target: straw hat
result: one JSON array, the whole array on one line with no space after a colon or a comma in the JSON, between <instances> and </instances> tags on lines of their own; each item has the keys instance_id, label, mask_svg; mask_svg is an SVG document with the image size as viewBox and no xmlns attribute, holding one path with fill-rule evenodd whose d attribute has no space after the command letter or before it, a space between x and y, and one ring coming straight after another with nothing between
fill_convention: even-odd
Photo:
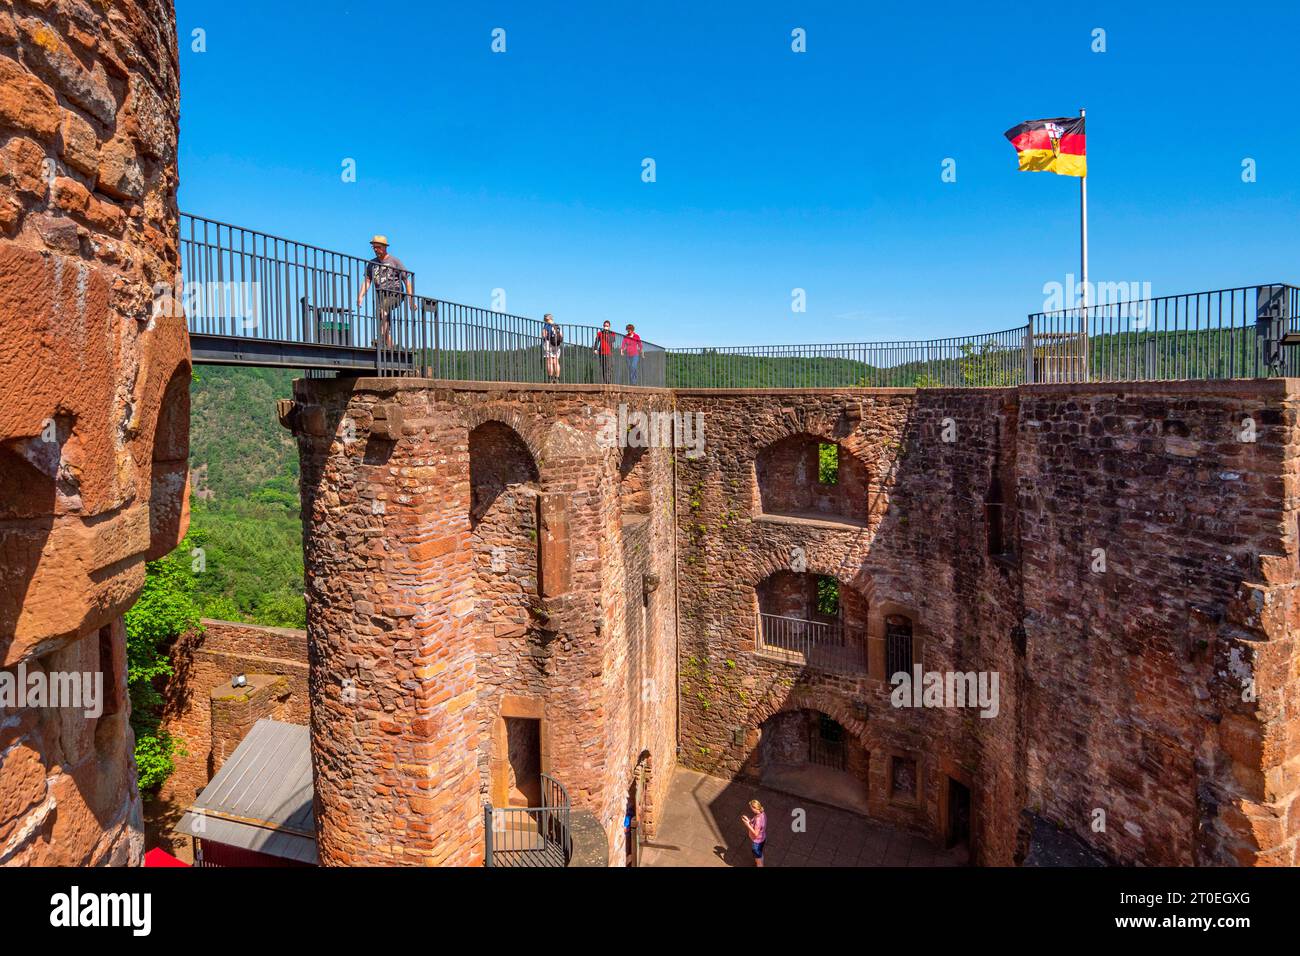
<instances>
[{"instance_id":1,"label":"straw hat","mask_svg":"<svg viewBox=\"0 0 1300 956\"><path fill-rule=\"evenodd\" d=\"M388 238L383 235L376 235L372 237L371 243L384 245L385 247L389 245Z\"/></svg>"}]
</instances>

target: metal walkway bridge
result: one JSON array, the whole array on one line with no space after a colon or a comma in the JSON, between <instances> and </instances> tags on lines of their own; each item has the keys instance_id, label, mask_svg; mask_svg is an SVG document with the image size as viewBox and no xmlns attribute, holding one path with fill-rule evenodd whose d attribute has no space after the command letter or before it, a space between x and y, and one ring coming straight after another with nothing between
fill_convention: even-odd
<instances>
[{"instance_id":1,"label":"metal walkway bridge","mask_svg":"<svg viewBox=\"0 0 1300 956\"><path fill-rule=\"evenodd\" d=\"M670 349L645 341L635 363L623 351L623 334L614 329L607 357L595 350L599 328L562 322L561 382L688 388L982 387L1054 382L1245 378L1300 374L1299 334L1300 288L1283 282L1157 298L1137 299L1029 315L1022 325L997 332L961 337L886 342ZM411 294L363 291L368 263L365 259L194 215L181 214L182 302L187 316L194 362L203 364L269 366L306 370L307 375L414 375L455 381L546 382L540 321L420 295L410 272Z\"/></svg>"},{"instance_id":2,"label":"metal walkway bridge","mask_svg":"<svg viewBox=\"0 0 1300 956\"><path fill-rule=\"evenodd\" d=\"M387 293L372 287L363 295L369 260L194 215L182 213L180 247L183 288L179 294L187 316L193 360L202 364L270 366L347 375L411 375L460 380L520 382L544 382L547 374L541 358L541 321L428 297L414 292L415 273L400 276L413 293ZM599 328L563 323L561 381L664 385L664 349L644 341L635 372L622 349L624 335L614 332L605 362L593 351Z\"/></svg>"}]
</instances>

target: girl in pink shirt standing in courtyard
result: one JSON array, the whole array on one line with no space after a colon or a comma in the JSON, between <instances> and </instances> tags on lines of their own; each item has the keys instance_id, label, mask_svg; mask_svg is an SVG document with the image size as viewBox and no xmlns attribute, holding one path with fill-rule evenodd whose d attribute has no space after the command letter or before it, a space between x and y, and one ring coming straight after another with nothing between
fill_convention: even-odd
<instances>
[{"instance_id":1,"label":"girl in pink shirt standing in courtyard","mask_svg":"<svg viewBox=\"0 0 1300 956\"><path fill-rule=\"evenodd\" d=\"M751 843L756 867L764 867L764 862L763 858L766 839L766 816L763 806L756 798L749 802L749 807L756 815L752 818L742 815L741 818L747 829Z\"/></svg>"}]
</instances>

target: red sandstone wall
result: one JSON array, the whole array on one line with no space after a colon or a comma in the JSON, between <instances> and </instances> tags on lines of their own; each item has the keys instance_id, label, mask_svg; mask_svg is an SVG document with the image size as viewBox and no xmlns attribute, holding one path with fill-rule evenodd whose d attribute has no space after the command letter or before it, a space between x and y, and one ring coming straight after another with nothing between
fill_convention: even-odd
<instances>
[{"instance_id":1,"label":"red sandstone wall","mask_svg":"<svg viewBox=\"0 0 1300 956\"><path fill-rule=\"evenodd\" d=\"M427 416L415 435L389 440L370 432L375 399L396 397L401 383L387 381L373 388L369 380L308 381L296 383L298 393L320 399L300 430L309 637L311 644L310 698L319 857L323 865L411 864L426 865L473 864L482 858L474 633L474 572L470 536L467 428L448 416Z\"/></svg>"},{"instance_id":2,"label":"red sandstone wall","mask_svg":"<svg viewBox=\"0 0 1300 956\"><path fill-rule=\"evenodd\" d=\"M157 838L181 848L189 841L173 837L169 831L214 774L211 691L238 673L284 676L284 699L274 712L275 719L308 726L310 718L308 689L307 636L305 631L205 619L203 630L182 636L171 648L170 657L174 672L163 687L163 728L174 735L187 752L176 757L174 771L145 810Z\"/></svg>"},{"instance_id":3,"label":"red sandstone wall","mask_svg":"<svg viewBox=\"0 0 1300 956\"><path fill-rule=\"evenodd\" d=\"M178 66L172 6L150 0L123 3L17 0L0 11L0 319L0 626L0 667L107 669L116 686L125 683L125 660L120 615L139 595L146 560L174 548L186 525L189 352L183 317L152 315L155 285L173 282L178 265L175 193L178 95ZM139 799L135 789L127 705L92 725L30 709L0 717L0 864L138 863L141 848Z\"/></svg>"},{"instance_id":4,"label":"red sandstone wall","mask_svg":"<svg viewBox=\"0 0 1300 956\"><path fill-rule=\"evenodd\" d=\"M425 382L299 382L295 418L303 459L309 626L312 643L312 714L321 856L326 863L474 864L482 858L482 802L506 803L511 787L505 717L541 720L541 765L567 788L575 806L597 812L616 860L622 860L625 799L639 760L647 751L648 817L661 803L673 763L673 628L671 459L665 449L646 454L631 487L620 484L621 450L603 443L602 425L621 399L668 408L662 393L476 386L431 389ZM396 441L378 436L375 407L399 406L404 423ZM623 505L634 501L639 516L624 526ZM348 703L341 693L343 680L352 680L356 698Z\"/></svg>"},{"instance_id":5,"label":"red sandstone wall","mask_svg":"<svg viewBox=\"0 0 1300 956\"><path fill-rule=\"evenodd\" d=\"M599 535L587 547L598 548L602 571L600 587L603 630L602 689L606 738L598 813L610 839L610 859L617 866L625 861L627 832L621 827L634 781L640 793L636 810L643 837L654 836L676 759L676 588L673 468L673 449L658 447L638 451L612 450L604 466ZM619 403L648 414L669 412L673 406L668 396L641 391L619 394L610 400L606 411L617 416Z\"/></svg>"},{"instance_id":6,"label":"red sandstone wall","mask_svg":"<svg viewBox=\"0 0 1300 956\"><path fill-rule=\"evenodd\" d=\"M367 381L303 381L291 419L302 440L308 534L314 742L323 858L331 862L475 863L480 852L479 802L505 803L512 787L504 717L540 720L541 764L605 825L613 860L623 859L622 813L634 778L648 787L639 810L652 832L677 743L689 765L726 776L755 774L780 741L781 719L758 731L770 716L812 711L832 716L850 734L845 753L873 817L943 839L950 778L971 788L975 861L1006 865L1022 858L1033 814L1053 822L1120 863L1290 862L1295 856L1297 752L1294 621L1296 407L1286 383L977 390L677 393L676 410L705 416L705 456L694 458L657 449L635 459L599 443L601 417L630 395L653 410L671 408L669 394ZM847 630L865 632L865 672L840 675L756 652L757 586L768 580L779 604L796 564L802 573L837 577ZM950 708L895 708L886 679L885 619L899 614L913 621L915 659L925 671L997 673L998 716ZM763 481L793 482L778 470L792 435L836 441L866 500L803 518L762 513ZM1225 425L1248 415L1258 423L1259 440L1245 448ZM1100 575L1088 566L1099 540L1113 563ZM990 554L990 514L1000 515L1002 549ZM1259 700L1242 700L1242 683L1253 681Z\"/></svg>"},{"instance_id":7,"label":"red sandstone wall","mask_svg":"<svg viewBox=\"0 0 1300 956\"><path fill-rule=\"evenodd\" d=\"M1297 560L1296 403L1292 382L1262 382L1030 387L1021 391L1019 494L1025 567L1024 588L1030 688L1026 718L1032 730L1026 768L1030 804L1117 860L1154 864L1297 864L1300 807L1294 799L1300 780L1295 637L1299 610L1294 605ZM1243 684L1253 679L1258 700L1243 700ZM1093 549L1105 549L1106 570L1098 571ZM1255 441L1242 440L1246 420L1254 423ZM1099 809L1105 813L1105 830L1093 827Z\"/></svg>"},{"instance_id":8,"label":"red sandstone wall","mask_svg":"<svg viewBox=\"0 0 1300 956\"><path fill-rule=\"evenodd\" d=\"M866 798L873 817L937 836L943 824L947 776L975 781L973 823L977 860L988 863L1012 862L1023 786L1014 773L1022 743L1016 714L1021 687L1013 639L1017 590L1004 568L985 554L983 504L1003 435L1014 432L1015 408L1011 392L871 391L765 393L754 391L677 393L678 408L705 415L706 456L678 461L681 622L681 754L690 767L725 776L758 770L759 726L772 714L809 708L835 718L867 755ZM755 648L757 586L775 572L796 568L840 579L842 603L851 622L866 611L871 673L859 676L834 675L757 655ZM866 528L836 522L775 520L761 514L758 458L765 448L786 449L796 434L840 442L842 466L866 485L856 516L868 518ZM885 613L906 612L916 620L920 663L928 670L998 670L1001 678L1001 713L983 720L971 711L901 710L891 707L881 639ZM888 781L892 757L917 761L921 788L911 800L895 797ZM779 488L793 479L772 469L790 456L765 454L766 478ZM943 442L944 419L952 419L959 441Z\"/></svg>"},{"instance_id":9,"label":"red sandstone wall","mask_svg":"<svg viewBox=\"0 0 1300 956\"><path fill-rule=\"evenodd\" d=\"M984 863L1013 863L1026 849L1022 810L1043 816L1117 862L1149 864L1293 864L1300 830L1300 726L1297 722L1296 571L1297 562L1296 400L1287 381L1099 386L1041 386L1006 391L678 393L678 407L705 413L708 455L679 462L681 591L682 755L694 767L725 775L757 770L760 723L773 713L808 707L835 717L868 753L868 800L872 815L940 837L945 817L945 776L972 787L975 858ZM758 656L754 643L754 585L789 563L795 546L804 549L809 573L836 575L868 604L870 674L856 679ZM866 467L870 521L866 531L819 522L774 521L758 514L757 454L800 432L837 440ZM881 618L898 611L919 624L918 659L926 670L998 671L1002 693L999 717L985 720L968 711L892 708L882 666ZM1004 555L988 555L987 503L995 473L1004 491ZM915 760L921 795L915 802L896 799L889 773L893 758ZM1106 549L1107 570L1094 571L1094 548ZM1258 430L1254 443L1239 437L1248 417ZM1251 684L1259 699L1242 699Z\"/></svg>"}]
</instances>

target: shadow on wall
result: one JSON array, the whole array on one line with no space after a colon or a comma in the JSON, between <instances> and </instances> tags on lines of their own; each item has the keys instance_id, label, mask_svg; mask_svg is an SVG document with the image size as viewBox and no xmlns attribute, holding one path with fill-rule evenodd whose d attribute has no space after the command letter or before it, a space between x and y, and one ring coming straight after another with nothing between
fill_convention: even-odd
<instances>
[{"instance_id":1,"label":"shadow on wall","mask_svg":"<svg viewBox=\"0 0 1300 956\"><path fill-rule=\"evenodd\" d=\"M867 816L876 823L927 838L939 854L964 844L974 860L991 832L999 832L995 858L1008 860L1017 829L1015 801L1023 794L1021 735L1015 713L1018 658L1011 636L1017 619L1018 579L984 552L986 539L1005 553L1017 539L1017 513L1011 506L997 509L1000 533L989 535L985 507L1000 461L992 421L1006 412L998 395L961 407L958 399L933 398L934 408L879 398L871 430L838 427L853 400L836 396L773 412L768 426L754 409L750 456L719 453L698 478L703 486L743 488L745 457L752 465L755 521L731 522L720 538L697 544L715 574L736 582L722 604L717 589L707 590L714 627L683 639L683 704L687 766L733 778L715 813L721 831L743 834L735 815L740 796L760 786ZM890 702L889 668L910 672L912 665L947 672L998 671L1004 676L1001 720L984 720L973 710L896 708ZM943 422L958 418L964 441L942 441ZM707 496L701 524L730 503ZM715 461L739 457L730 474ZM700 563L701 551L689 552L683 566ZM772 516L815 520L763 520Z\"/></svg>"},{"instance_id":2,"label":"shadow on wall","mask_svg":"<svg viewBox=\"0 0 1300 956\"><path fill-rule=\"evenodd\" d=\"M6 660L29 589L37 572L41 557L55 520L57 452L71 430L69 422L61 417L56 423L60 440L58 444L41 442L39 437L10 439L0 443L0 520L5 524L0 529L0 623L0 662ZM33 462L42 447L55 449L56 457L51 466L40 466Z\"/></svg>"},{"instance_id":3,"label":"shadow on wall","mask_svg":"<svg viewBox=\"0 0 1300 956\"><path fill-rule=\"evenodd\" d=\"M537 468L530 451L516 432L503 422L490 420L474 428L469 434L469 449L471 492L471 528L476 530L497 499L512 485L535 486L539 479Z\"/></svg>"}]
</instances>

